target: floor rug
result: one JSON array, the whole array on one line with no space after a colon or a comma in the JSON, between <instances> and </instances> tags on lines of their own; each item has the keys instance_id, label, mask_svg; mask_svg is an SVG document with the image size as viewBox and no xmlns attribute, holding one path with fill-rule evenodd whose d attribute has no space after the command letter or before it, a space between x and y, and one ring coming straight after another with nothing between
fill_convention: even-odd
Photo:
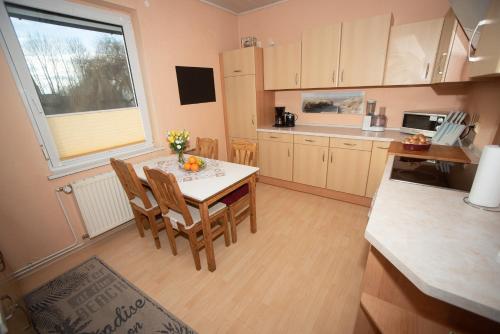
<instances>
[{"instance_id":1,"label":"floor rug","mask_svg":"<svg viewBox=\"0 0 500 334\"><path fill-rule=\"evenodd\" d=\"M41 334L49 333L64 334L149 333L191 334L196 332L130 283L98 258L93 257L25 296L25 302L34 322L35 328Z\"/></svg>"}]
</instances>

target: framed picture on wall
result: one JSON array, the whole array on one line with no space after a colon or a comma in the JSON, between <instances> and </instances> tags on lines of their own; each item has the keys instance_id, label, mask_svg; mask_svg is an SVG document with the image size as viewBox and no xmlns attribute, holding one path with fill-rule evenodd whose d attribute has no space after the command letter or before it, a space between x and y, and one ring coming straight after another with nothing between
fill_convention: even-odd
<instances>
[{"instance_id":1,"label":"framed picture on wall","mask_svg":"<svg viewBox=\"0 0 500 334\"><path fill-rule=\"evenodd\" d=\"M327 112L341 114L347 114L364 115L364 103L365 95L363 91L358 91L356 92L346 92L306 93L302 93L302 111L305 113L318 113Z\"/></svg>"}]
</instances>

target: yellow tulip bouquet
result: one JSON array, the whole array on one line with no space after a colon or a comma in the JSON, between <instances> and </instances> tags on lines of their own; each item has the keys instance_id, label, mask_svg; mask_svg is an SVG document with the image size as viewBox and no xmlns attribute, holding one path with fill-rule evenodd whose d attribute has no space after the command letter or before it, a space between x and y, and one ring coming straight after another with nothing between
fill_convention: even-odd
<instances>
[{"instance_id":1,"label":"yellow tulip bouquet","mask_svg":"<svg viewBox=\"0 0 500 334\"><path fill-rule=\"evenodd\" d=\"M168 131L167 136L167 140L172 150L178 154L178 159L179 163L184 163L184 151L188 145L190 133L185 130L180 131L176 130L171 130L173 131Z\"/></svg>"}]
</instances>

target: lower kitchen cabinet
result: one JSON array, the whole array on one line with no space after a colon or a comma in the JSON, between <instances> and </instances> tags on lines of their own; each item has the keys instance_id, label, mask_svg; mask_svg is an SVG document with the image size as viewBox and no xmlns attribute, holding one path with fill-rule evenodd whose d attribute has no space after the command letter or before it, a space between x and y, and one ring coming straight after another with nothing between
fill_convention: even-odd
<instances>
[{"instance_id":1,"label":"lower kitchen cabinet","mask_svg":"<svg viewBox=\"0 0 500 334\"><path fill-rule=\"evenodd\" d=\"M260 175L271 177L288 181L292 181L293 155L293 142L283 142L268 140L263 140L259 139L259 146L258 150L259 158Z\"/></svg>"},{"instance_id":2,"label":"lower kitchen cabinet","mask_svg":"<svg viewBox=\"0 0 500 334\"><path fill-rule=\"evenodd\" d=\"M293 181L299 183L305 184L318 187L325 187L326 183L327 169L328 147L324 146L318 146L306 144L300 144L294 143L293 176Z\"/></svg>"},{"instance_id":3,"label":"lower kitchen cabinet","mask_svg":"<svg viewBox=\"0 0 500 334\"><path fill-rule=\"evenodd\" d=\"M365 197L373 197L379 185L384 172L388 154L388 149L390 145L390 142L374 142L371 155L371 158Z\"/></svg>"},{"instance_id":4,"label":"lower kitchen cabinet","mask_svg":"<svg viewBox=\"0 0 500 334\"><path fill-rule=\"evenodd\" d=\"M357 195L361 196L365 196L366 187L370 162L371 151L367 151L351 149L335 148L330 148L328 162L327 188L333 190Z\"/></svg>"}]
</instances>

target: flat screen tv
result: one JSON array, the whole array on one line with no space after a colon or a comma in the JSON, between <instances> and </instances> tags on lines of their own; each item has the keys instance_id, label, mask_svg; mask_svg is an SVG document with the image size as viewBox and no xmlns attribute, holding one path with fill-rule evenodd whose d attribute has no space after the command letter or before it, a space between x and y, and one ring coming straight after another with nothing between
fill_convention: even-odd
<instances>
[{"instance_id":1,"label":"flat screen tv","mask_svg":"<svg viewBox=\"0 0 500 334\"><path fill-rule=\"evenodd\" d=\"M176 71L179 94L181 105L196 104L216 101L215 94L214 77L212 68L192 67L176 66Z\"/></svg>"}]
</instances>

